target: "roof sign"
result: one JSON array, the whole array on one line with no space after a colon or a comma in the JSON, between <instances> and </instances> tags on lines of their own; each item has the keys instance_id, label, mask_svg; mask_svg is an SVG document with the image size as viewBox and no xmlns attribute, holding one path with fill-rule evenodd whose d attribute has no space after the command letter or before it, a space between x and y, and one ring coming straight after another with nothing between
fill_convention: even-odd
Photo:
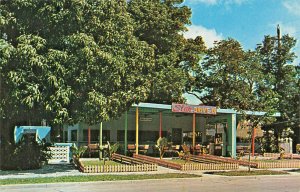
<instances>
[{"instance_id":1,"label":"roof sign","mask_svg":"<svg viewBox=\"0 0 300 192\"><path fill-rule=\"evenodd\" d=\"M207 114L216 115L217 113L217 108L212 106L193 105L181 104L180 104L172 103L172 112L179 113L190 113L203 114Z\"/></svg>"}]
</instances>

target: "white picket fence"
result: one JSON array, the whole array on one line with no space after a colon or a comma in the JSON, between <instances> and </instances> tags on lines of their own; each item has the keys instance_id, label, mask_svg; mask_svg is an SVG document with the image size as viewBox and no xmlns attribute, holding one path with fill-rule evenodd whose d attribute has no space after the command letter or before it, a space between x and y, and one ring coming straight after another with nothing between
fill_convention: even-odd
<instances>
[{"instance_id":1,"label":"white picket fence","mask_svg":"<svg viewBox=\"0 0 300 192\"><path fill-rule=\"evenodd\" d=\"M57 164L70 163L70 156L69 158L70 151L70 147L68 146L55 146L53 147L49 147L51 154L51 159L48 160L48 163L51 164Z\"/></svg>"}]
</instances>

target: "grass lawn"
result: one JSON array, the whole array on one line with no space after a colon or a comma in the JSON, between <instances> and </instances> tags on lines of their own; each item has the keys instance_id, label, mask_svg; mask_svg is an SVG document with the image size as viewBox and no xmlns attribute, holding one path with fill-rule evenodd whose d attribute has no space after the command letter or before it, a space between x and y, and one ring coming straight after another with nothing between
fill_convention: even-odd
<instances>
[{"instance_id":1,"label":"grass lawn","mask_svg":"<svg viewBox=\"0 0 300 192\"><path fill-rule=\"evenodd\" d=\"M216 175L229 176L246 176L263 175L283 175L288 174L288 173L284 171L280 171L264 170L253 170L249 172L247 171L229 171L223 172L225 171L219 172L208 172L208 173Z\"/></svg>"},{"instance_id":2,"label":"grass lawn","mask_svg":"<svg viewBox=\"0 0 300 192\"><path fill-rule=\"evenodd\" d=\"M104 165L104 161L100 161L94 160L96 161L81 161L81 162L84 166L95 165ZM123 164L113 161L105 161L105 165L121 165Z\"/></svg>"},{"instance_id":3,"label":"grass lawn","mask_svg":"<svg viewBox=\"0 0 300 192\"><path fill-rule=\"evenodd\" d=\"M4 179L0 180L0 185L19 184L30 184L47 183L51 183L72 182L81 182L102 181L108 181L129 180L136 180L157 179L178 178L189 178L202 177L199 175L190 174L174 173L169 173L165 174L154 174L132 175L102 175L80 176L71 176L53 177L49 177L41 178L43 177L36 178L14 179Z\"/></svg>"},{"instance_id":4,"label":"grass lawn","mask_svg":"<svg viewBox=\"0 0 300 192\"><path fill-rule=\"evenodd\" d=\"M171 160L166 160L168 161L179 164L188 164L195 163L191 161L187 161L180 159L169 159Z\"/></svg>"}]
</instances>

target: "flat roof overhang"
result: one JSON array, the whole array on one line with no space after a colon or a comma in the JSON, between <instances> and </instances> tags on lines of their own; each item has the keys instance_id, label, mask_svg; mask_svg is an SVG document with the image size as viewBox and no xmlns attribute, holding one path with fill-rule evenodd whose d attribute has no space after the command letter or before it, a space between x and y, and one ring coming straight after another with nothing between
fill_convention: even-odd
<instances>
[{"instance_id":1,"label":"flat roof overhang","mask_svg":"<svg viewBox=\"0 0 300 192\"><path fill-rule=\"evenodd\" d=\"M153 112L167 111L171 113L172 113L171 108L172 110L172 105L163 104L147 103L138 103L140 104L135 104L131 106L134 107L139 107L141 110L141 112ZM243 113L247 115L262 116L266 114L266 112L254 111L247 111L247 110L240 112L233 109L217 109L217 115L220 114L233 114L242 115ZM269 116L276 117L280 117L280 113L277 112ZM206 114L202 114L200 115L204 115ZM210 116L214 116L216 115L212 115Z\"/></svg>"}]
</instances>

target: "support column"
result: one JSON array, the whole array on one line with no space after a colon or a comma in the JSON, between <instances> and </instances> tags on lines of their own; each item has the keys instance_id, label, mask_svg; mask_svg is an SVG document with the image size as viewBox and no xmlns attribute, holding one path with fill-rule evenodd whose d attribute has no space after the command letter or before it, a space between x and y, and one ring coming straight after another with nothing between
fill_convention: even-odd
<instances>
[{"instance_id":1,"label":"support column","mask_svg":"<svg viewBox=\"0 0 300 192\"><path fill-rule=\"evenodd\" d=\"M222 156L225 157L226 156L227 146L227 138L226 140L227 136L226 134L227 130L225 130L226 129L228 129L228 125L227 124L223 124L224 127L224 131L222 134L222 142L223 142L222 146L223 144L222 149Z\"/></svg>"},{"instance_id":2,"label":"support column","mask_svg":"<svg viewBox=\"0 0 300 192\"><path fill-rule=\"evenodd\" d=\"M236 158L236 115L234 112L233 114L229 114L227 119L228 123L228 140L227 151L230 155L232 158Z\"/></svg>"},{"instance_id":3,"label":"support column","mask_svg":"<svg viewBox=\"0 0 300 192\"><path fill-rule=\"evenodd\" d=\"M124 135L124 155L128 154L127 153L127 146L128 144L127 139L128 125L128 114L126 110L125 115L125 124L124 128L125 126Z\"/></svg>"},{"instance_id":4,"label":"support column","mask_svg":"<svg viewBox=\"0 0 300 192\"><path fill-rule=\"evenodd\" d=\"M103 150L102 141L102 137L103 133L102 135L103 126L102 122L100 122L100 126L99 137L99 142L100 150L99 155L100 159L104 158L102 156L102 150L103 152L102 148Z\"/></svg>"},{"instance_id":5,"label":"support column","mask_svg":"<svg viewBox=\"0 0 300 192\"><path fill-rule=\"evenodd\" d=\"M80 133L80 129L81 131L80 126L78 126L77 129L77 139L76 137L77 141L77 146L79 147Z\"/></svg>"},{"instance_id":6,"label":"support column","mask_svg":"<svg viewBox=\"0 0 300 192\"><path fill-rule=\"evenodd\" d=\"M67 131L67 142L72 142L71 139L71 130L69 128Z\"/></svg>"},{"instance_id":7,"label":"support column","mask_svg":"<svg viewBox=\"0 0 300 192\"><path fill-rule=\"evenodd\" d=\"M92 144L91 143L91 130L89 126L88 131L88 145Z\"/></svg>"},{"instance_id":8,"label":"support column","mask_svg":"<svg viewBox=\"0 0 300 192\"><path fill-rule=\"evenodd\" d=\"M255 142L256 128L253 128L252 139L252 144L251 148L252 156L254 156L255 148Z\"/></svg>"},{"instance_id":9,"label":"support column","mask_svg":"<svg viewBox=\"0 0 300 192\"><path fill-rule=\"evenodd\" d=\"M138 155L138 147L139 143L138 139L139 129L139 111L137 106L136 109L136 155Z\"/></svg>"},{"instance_id":10,"label":"support column","mask_svg":"<svg viewBox=\"0 0 300 192\"><path fill-rule=\"evenodd\" d=\"M192 138L192 146L194 150L195 146L195 134L196 130L195 132L196 126L196 115L197 114L193 113L193 123Z\"/></svg>"},{"instance_id":11,"label":"support column","mask_svg":"<svg viewBox=\"0 0 300 192\"><path fill-rule=\"evenodd\" d=\"M159 137L162 137L162 112L159 112L159 121L160 125L159 130Z\"/></svg>"}]
</instances>

